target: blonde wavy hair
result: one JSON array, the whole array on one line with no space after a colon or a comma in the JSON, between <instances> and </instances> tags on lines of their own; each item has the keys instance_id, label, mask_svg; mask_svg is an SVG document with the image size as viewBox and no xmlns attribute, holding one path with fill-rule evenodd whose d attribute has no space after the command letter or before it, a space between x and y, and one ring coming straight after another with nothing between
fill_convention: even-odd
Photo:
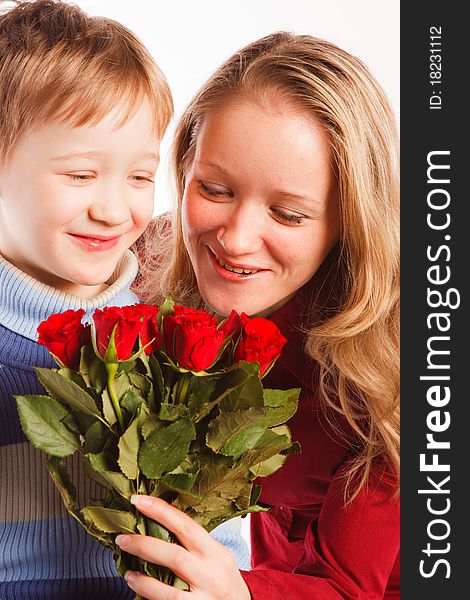
<instances>
[{"instance_id":1,"label":"blonde wavy hair","mask_svg":"<svg viewBox=\"0 0 470 600\"><path fill-rule=\"evenodd\" d=\"M277 32L246 46L226 61L198 92L186 109L177 127L174 149L174 158L178 203L170 222L161 221L148 231L140 292L149 301L158 303L170 290L182 302L201 305L196 279L182 237L181 205L187 173L193 160L200 128L206 114L232 100L260 102L274 92L301 107L305 113L320 121L329 136L337 180L340 211L340 240L326 263L314 277L320 284L309 301L310 320L305 338L305 351L318 364L320 388L327 405L345 418L356 434L352 459L348 465L346 489L350 500L368 482L373 466L379 464L389 473L398 493L399 465L399 229L398 138L394 116L384 92L362 62L331 43L308 36Z\"/></svg>"}]
</instances>

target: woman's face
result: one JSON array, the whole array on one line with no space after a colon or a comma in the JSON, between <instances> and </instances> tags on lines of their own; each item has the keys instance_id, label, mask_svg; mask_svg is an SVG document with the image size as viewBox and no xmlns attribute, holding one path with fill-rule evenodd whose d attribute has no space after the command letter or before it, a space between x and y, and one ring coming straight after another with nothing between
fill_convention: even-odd
<instances>
[{"instance_id":1,"label":"woman's face","mask_svg":"<svg viewBox=\"0 0 470 600\"><path fill-rule=\"evenodd\" d=\"M252 315L268 316L288 301L315 273L338 239L339 231L339 215L335 179L331 164L328 138L319 123L288 107L274 109L247 102L228 106L208 114L199 132L193 164L187 175L183 204L183 236L197 279L199 290L205 302L218 314L225 315L232 309Z\"/></svg>"}]
</instances>

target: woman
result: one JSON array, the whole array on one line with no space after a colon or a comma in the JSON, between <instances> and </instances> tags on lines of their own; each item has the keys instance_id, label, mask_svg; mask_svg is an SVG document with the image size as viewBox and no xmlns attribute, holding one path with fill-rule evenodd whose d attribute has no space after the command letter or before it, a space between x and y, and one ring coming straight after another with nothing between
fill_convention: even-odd
<instances>
[{"instance_id":1,"label":"woman","mask_svg":"<svg viewBox=\"0 0 470 600\"><path fill-rule=\"evenodd\" d=\"M227 61L201 89L182 116L176 135L175 161L179 198L175 221L154 238L156 261L149 262L140 292L155 303L171 290L181 303L205 304L221 316L234 309L273 318L289 341L265 383L271 387L302 387L298 412L289 422L294 439L300 441L302 452L289 458L281 470L263 480L262 501L272 509L251 516L252 572L239 572L230 556L191 519L157 498L135 497L136 507L174 531L184 548L141 536L119 536L119 542L125 550L169 567L190 584L193 598L245 600L278 599L399 598L399 515L398 502L399 435L398 430L398 145L393 115L382 91L362 62L332 44L306 36L276 33L247 46ZM188 593L172 590L140 574L129 573L127 581L136 592L150 599L188 598Z\"/></svg>"}]
</instances>

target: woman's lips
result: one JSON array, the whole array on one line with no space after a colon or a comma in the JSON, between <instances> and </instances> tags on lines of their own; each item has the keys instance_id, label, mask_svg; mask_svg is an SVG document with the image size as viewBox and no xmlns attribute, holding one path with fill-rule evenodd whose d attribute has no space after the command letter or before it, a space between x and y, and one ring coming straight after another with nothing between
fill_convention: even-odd
<instances>
[{"instance_id":1,"label":"woman's lips","mask_svg":"<svg viewBox=\"0 0 470 600\"><path fill-rule=\"evenodd\" d=\"M77 242L83 247L89 251L94 252L105 251L113 248L119 243L121 236L107 237L96 237L77 234L67 234Z\"/></svg>"},{"instance_id":2,"label":"woman's lips","mask_svg":"<svg viewBox=\"0 0 470 600\"><path fill-rule=\"evenodd\" d=\"M239 271L251 271L251 273L242 272L242 273L230 270L221 265L220 262L224 262L223 260L218 258L208 246L207 248L209 259L216 274L227 281L240 283L253 280L253 279L261 276L269 270L265 269L255 269L255 267L241 266L240 267L232 265L227 261L226 265L231 269L236 269Z\"/></svg>"}]
</instances>

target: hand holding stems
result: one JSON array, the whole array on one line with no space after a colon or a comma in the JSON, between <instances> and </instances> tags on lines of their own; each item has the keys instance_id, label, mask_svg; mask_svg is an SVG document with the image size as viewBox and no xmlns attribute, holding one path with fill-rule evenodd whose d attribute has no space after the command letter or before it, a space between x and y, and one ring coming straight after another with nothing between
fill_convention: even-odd
<instances>
[{"instance_id":1,"label":"hand holding stems","mask_svg":"<svg viewBox=\"0 0 470 600\"><path fill-rule=\"evenodd\" d=\"M127 572L124 576L129 586L139 595L151 600L250 600L251 595L238 569L235 559L229 550L213 539L209 533L186 514L157 497L138 495L131 497L131 502L145 515L157 521L173 533L182 545L173 544L152 537L140 535L120 535L115 539L119 546L128 553L134 554L150 562L168 567L177 575L189 584L190 588L189 592L173 588L141 573Z\"/></svg>"}]
</instances>

